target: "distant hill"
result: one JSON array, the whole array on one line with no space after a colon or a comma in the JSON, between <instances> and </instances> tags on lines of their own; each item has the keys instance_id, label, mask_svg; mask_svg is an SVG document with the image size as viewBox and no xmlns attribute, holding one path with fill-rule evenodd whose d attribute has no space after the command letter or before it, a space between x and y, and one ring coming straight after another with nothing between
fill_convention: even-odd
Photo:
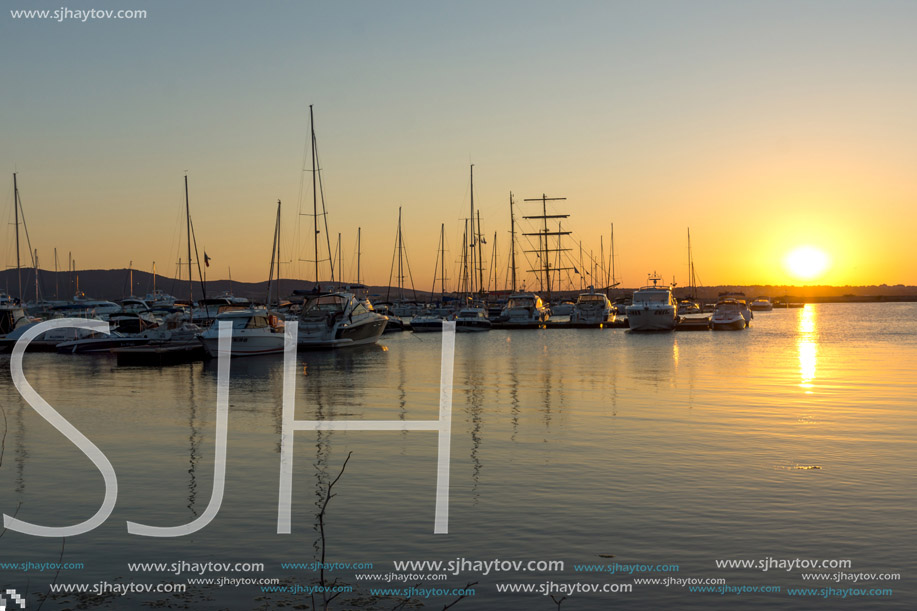
<instances>
[{"instance_id":1,"label":"distant hill","mask_svg":"<svg viewBox=\"0 0 917 611\"><path fill-rule=\"evenodd\" d=\"M883 285L874 286L810 286L740 285L697 287L697 297L705 301L714 301L719 293L727 291L743 292L750 299L759 296L784 299L797 302L864 302L887 301L917 301L917 286ZM128 269L101 270L82 270L74 274L38 269L39 291L44 299L69 299L76 293L78 276L79 289L89 296L98 299L119 300L132 294L141 297L153 289L153 276L148 272L133 270L133 291L130 286ZM225 280L207 280L206 289L208 296L230 291L235 295L257 300L264 300L268 282L249 283ZM181 299L188 299L188 281L156 275L156 287ZM14 296L17 292L18 282L16 269L0 270L0 289ZM22 280L25 301L35 300L35 275L33 269L22 269ZM288 297L294 289L312 290L313 282L299 280L281 279L281 294ZM394 300L394 290L384 286L370 286L369 293L381 301L389 292ZM636 288L618 288L609 291L612 298L628 295ZM557 298L574 298L580 291L565 291L554 296ZM676 297L682 298L688 295L687 287L676 287ZM194 300L201 298L201 284L194 281ZM427 299L431 293L424 291L416 291L418 299Z\"/></svg>"}]
</instances>

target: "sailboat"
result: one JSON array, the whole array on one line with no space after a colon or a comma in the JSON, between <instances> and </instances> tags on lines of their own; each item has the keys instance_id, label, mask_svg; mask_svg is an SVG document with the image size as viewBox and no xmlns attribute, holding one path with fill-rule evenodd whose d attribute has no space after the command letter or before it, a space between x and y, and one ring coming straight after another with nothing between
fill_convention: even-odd
<instances>
[{"instance_id":1,"label":"sailboat","mask_svg":"<svg viewBox=\"0 0 917 611\"><path fill-rule=\"evenodd\" d=\"M682 316L690 314L699 314L702 312L701 307L697 300L696 279L691 248L690 227L687 234L688 238L688 290L685 298L678 301L677 312L678 316Z\"/></svg>"},{"instance_id":2,"label":"sailboat","mask_svg":"<svg viewBox=\"0 0 917 611\"><path fill-rule=\"evenodd\" d=\"M314 127L314 115L310 104L310 128L312 148L313 205L315 270L315 289L312 297L305 302L299 315L297 344L300 349L321 349L347 347L376 343L387 325L388 318L375 311L369 299L358 296L350 290L323 293L319 290L318 201L319 168L317 164L317 146ZM332 282L334 273L332 264Z\"/></svg>"},{"instance_id":3,"label":"sailboat","mask_svg":"<svg viewBox=\"0 0 917 611\"><path fill-rule=\"evenodd\" d=\"M421 308L417 301L410 268L405 249L402 228L402 210L400 206L398 212L398 220L395 244L386 298L386 302L390 304L392 313L398 317L406 317L413 316L419 312ZM405 295L405 271L411 280L413 299L407 299ZM397 294L394 301L390 301L393 278L397 284Z\"/></svg>"},{"instance_id":4,"label":"sailboat","mask_svg":"<svg viewBox=\"0 0 917 611\"><path fill-rule=\"evenodd\" d=\"M31 321L21 304L22 289L21 282L21 271L19 233L19 210L21 205L19 195L17 177L14 172L13 176L14 186L14 200L16 235L16 247L17 273L19 280L19 294L18 298L11 297L4 292L0 292L0 338L4 338L16 329L28 325Z\"/></svg>"}]
</instances>

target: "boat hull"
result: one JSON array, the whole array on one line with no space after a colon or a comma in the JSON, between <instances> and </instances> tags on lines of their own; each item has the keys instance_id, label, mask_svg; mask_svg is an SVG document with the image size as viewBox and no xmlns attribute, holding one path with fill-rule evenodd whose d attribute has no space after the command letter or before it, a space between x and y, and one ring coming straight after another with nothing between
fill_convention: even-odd
<instances>
[{"instance_id":1,"label":"boat hull","mask_svg":"<svg viewBox=\"0 0 917 611\"><path fill-rule=\"evenodd\" d=\"M332 336L331 332L320 333L305 331L301 328L298 337L297 344L300 349L331 349L372 344L376 343L383 333L388 322L387 318L381 317L378 319L346 327L337 327Z\"/></svg>"},{"instance_id":2,"label":"boat hull","mask_svg":"<svg viewBox=\"0 0 917 611\"><path fill-rule=\"evenodd\" d=\"M468 321L458 319L460 320L456 320L456 331L464 333L483 332L491 331L492 323L487 320L478 320Z\"/></svg>"},{"instance_id":3,"label":"boat hull","mask_svg":"<svg viewBox=\"0 0 917 611\"><path fill-rule=\"evenodd\" d=\"M647 308L640 306L631 306L626 309L629 327L631 331L671 331L675 329L677 319L674 307L669 306L662 308Z\"/></svg>"},{"instance_id":4,"label":"boat hull","mask_svg":"<svg viewBox=\"0 0 917 611\"><path fill-rule=\"evenodd\" d=\"M748 324L742 316L738 316L737 318L725 319L712 319L709 326L714 330L742 330L747 328Z\"/></svg>"},{"instance_id":5,"label":"boat hull","mask_svg":"<svg viewBox=\"0 0 917 611\"><path fill-rule=\"evenodd\" d=\"M284 336L281 332L269 335L233 335L231 345L231 356L251 356L267 354L276 354L284 352ZM218 357L218 337L201 337L201 341L208 356L214 358Z\"/></svg>"}]
</instances>

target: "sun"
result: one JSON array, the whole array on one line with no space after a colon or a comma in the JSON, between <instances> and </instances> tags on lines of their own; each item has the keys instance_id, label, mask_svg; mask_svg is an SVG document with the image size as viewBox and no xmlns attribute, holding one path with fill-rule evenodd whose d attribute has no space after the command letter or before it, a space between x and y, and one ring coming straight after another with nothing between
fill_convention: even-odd
<instances>
[{"instance_id":1,"label":"sun","mask_svg":"<svg viewBox=\"0 0 917 611\"><path fill-rule=\"evenodd\" d=\"M813 280L819 278L826 272L830 265L830 259L825 252L817 248L810 246L802 246L795 249L788 254L784 261L785 266L789 273L799 280Z\"/></svg>"}]
</instances>

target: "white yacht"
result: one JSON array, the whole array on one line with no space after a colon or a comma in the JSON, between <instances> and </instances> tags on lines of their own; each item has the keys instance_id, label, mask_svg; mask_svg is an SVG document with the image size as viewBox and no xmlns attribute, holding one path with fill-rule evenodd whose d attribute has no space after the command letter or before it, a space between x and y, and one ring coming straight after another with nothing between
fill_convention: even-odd
<instances>
[{"instance_id":1,"label":"white yacht","mask_svg":"<svg viewBox=\"0 0 917 611\"><path fill-rule=\"evenodd\" d=\"M551 304L549 309L552 317L567 316L571 316L575 308L575 303L569 300L565 300L555 304Z\"/></svg>"},{"instance_id":2,"label":"white yacht","mask_svg":"<svg viewBox=\"0 0 917 611\"><path fill-rule=\"evenodd\" d=\"M614 307L606 295L592 291L585 293L579 295L570 318L570 323L581 324L600 324L614 321L615 315Z\"/></svg>"},{"instance_id":3,"label":"white yacht","mask_svg":"<svg viewBox=\"0 0 917 611\"><path fill-rule=\"evenodd\" d=\"M487 310L482 307L467 307L460 310L455 316L456 328L456 332L479 332L488 331L492 328L492 324L487 315Z\"/></svg>"},{"instance_id":4,"label":"white yacht","mask_svg":"<svg viewBox=\"0 0 917 611\"><path fill-rule=\"evenodd\" d=\"M208 355L212 357L218 356L219 333L219 322L228 321L232 323L232 341L231 356L247 356L280 353L284 352L284 323L275 316L270 314L266 308L260 307L239 308L229 307L218 313L213 324L199 336Z\"/></svg>"},{"instance_id":5,"label":"white yacht","mask_svg":"<svg viewBox=\"0 0 917 611\"><path fill-rule=\"evenodd\" d=\"M203 324L208 325L227 307L249 307L251 304L249 299L233 296L227 292L215 297L199 300L191 312L191 322L198 324Z\"/></svg>"},{"instance_id":6,"label":"white yacht","mask_svg":"<svg viewBox=\"0 0 917 611\"><path fill-rule=\"evenodd\" d=\"M736 300L732 299L726 299L717 303L712 318L711 316L710 325L713 330L741 330L748 327L748 323L744 317L742 311L743 304Z\"/></svg>"},{"instance_id":7,"label":"white yacht","mask_svg":"<svg viewBox=\"0 0 917 611\"><path fill-rule=\"evenodd\" d=\"M410 323L410 328L414 333L437 332L442 332L442 321L451 319L454 314L453 310L447 307L439 307L437 308L429 309L411 318Z\"/></svg>"},{"instance_id":8,"label":"white yacht","mask_svg":"<svg viewBox=\"0 0 917 611\"><path fill-rule=\"evenodd\" d=\"M748 305L744 293L740 292L721 292L718 297L717 305L721 302L732 300L736 302L741 313L746 323L747 327L753 318L753 314Z\"/></svg>"},{"instance_id":9,"label":"white yacht","mask_svg":"<svg viewBox=\"0 0 917 611\"><path fill-rule=\"evenodd\" d=\"M94 316L98 316L104 318L111 314L121 312L121 306L111 301L103 300L99 300L87 297L84 292L78 292L70 303L56 307L55 310L67 316L75 316L79 317Z\"/></svg>"},{"instance_id":10,"label":"white yacht","mask_svg":"<svg viewBox=\"0 0 917 611\"><path fill-rule=\"evenodd\" d=\"M165 293L162 289L155 289L143 297L143 301L147 303L152 308L175 305L176 297Z\"/></svg>"},{"instance_id":11,"label":"white yacht","mask_svg":"<svg viewBox=\"0 0 917 611\"><path fill-rule=\"evenodd\" d=\"M544 324L551 316L538 295L531 293L519 293L510 296L500 315L500 322L507 326L536 326Z\"/></svg>"},{"instance_id":12,"label":"white yacht","mask_svg":"<svg viewBox=\"0 0 917 611\"><path fill-rule=\"evenodd\" d=\"M632 304L626 307L629 327L632 331L669 331L674 330L677 320L677 306L673 295L671 286L659 286L658 281L662 279L654 276L649 279L653 282L653 286L646 286L634 292Z\"/></svg>"},{"instance_id":13,"label":"white yacht","mask_svg":"<svg viewBox=\"0 0 917 611\"><path fill-rule=\"evenodd\" d=\"M766 297L761 296L756 298L749 306L749 309L753 311L769 311L773 310L773 303Z\"/></svg>"},{"instance_id":14,"label":"white yacht","mask_svg":"<svg viewBox=\"0 0 917 611\"><path fill-rule=\"evenodd\" d=\"M375 343L383 333L388 321L387 317L377 313L368 299L358 299L352 292L324 293L313 297L305 303L299 316L298 346L305 349L316 348L333 348L362 345Z\"/></svg>"},{"instance_id":15,"label":"white yacht","mask_svg":"<svg viewBox=\"0 0 917 611\"><path fill-rule=\"evenodd\" d=\"M677 302L677 316L683 316L688 315L701 314L702 310L700 305L696 300L690 299L683 299Z\"/></svg>"}]
</instances>

